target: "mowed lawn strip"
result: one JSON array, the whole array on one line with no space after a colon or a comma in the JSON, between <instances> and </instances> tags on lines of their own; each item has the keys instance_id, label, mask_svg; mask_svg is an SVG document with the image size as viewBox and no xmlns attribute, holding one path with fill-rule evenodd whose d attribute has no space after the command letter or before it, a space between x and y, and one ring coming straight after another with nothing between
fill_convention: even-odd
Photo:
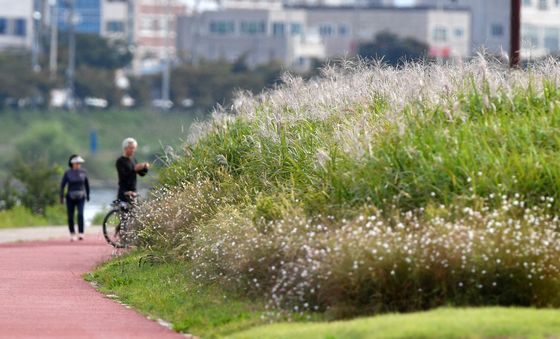
<instances>
[{"instance_id":1,"label":"mowed lawn strip","mask_svg":"<svg viewBox=\"0 0 560 339\"><path fill-rule=\"evenodd\" d=\"M100 266L95 272L86 275L86 280L98 283L100 293L117 295L120 301L132 306L141 312L155 318L160 318L172 323L174 330L207 338L226 335L258 325L263 323L261 317L264 310L264 305L262 301L237 298L234 294L225 292L218 286L199 285L191 275L189 269L184 263L174 262L162 262L157 256L138 253L131 253Z\"/></svg>"},{"instance_id":2,"label":"mowed lawn strip","mask_svg":"<svg viewBox=\"0 0 560 339\"><path fill-rule=\"evenodd\" d=\"M491 307L489 308L468 308L464 309L442 308L427 312L406 314L392 314L346 321L341 321L326 323L284 323L262 326L233 335L232 338L300 338L351 338L355 339L366 338L511 338L560 338L560 310L520 308L507 308Z\"/></svg>"}]
</instances>

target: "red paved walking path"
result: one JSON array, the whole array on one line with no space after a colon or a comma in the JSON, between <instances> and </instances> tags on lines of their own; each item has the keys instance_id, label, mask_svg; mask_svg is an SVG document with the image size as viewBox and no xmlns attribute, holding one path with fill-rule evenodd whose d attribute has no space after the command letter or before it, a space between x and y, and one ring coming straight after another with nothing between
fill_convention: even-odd
<instances>
[{"instance_id":1,"label":"red paved walking path","mask_svg":"<svg viewBox=\"0 0 560 339\"><path fill-rule=\"evenodd\" d=\"M96 265L109 258L113 249L107 245L100 236L89 236L85 241L72 243L67 240L56 240L0 245L0 338L44 338L48 337L87 338L179 338L184 337L105 297L99 293L88 283L83 280L82 274L92 270Z\"/></svg>"}]
</instances>

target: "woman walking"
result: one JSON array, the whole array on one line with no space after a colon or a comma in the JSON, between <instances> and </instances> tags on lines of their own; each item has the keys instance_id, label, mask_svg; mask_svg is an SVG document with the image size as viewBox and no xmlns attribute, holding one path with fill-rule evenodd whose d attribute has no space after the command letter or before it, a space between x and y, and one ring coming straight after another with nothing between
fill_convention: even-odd
<instances>
[{"instance_id":1,"label":"woman walking","mask_svg":"<svg viewBox=\"0 0 560 339\"><path fill-rule=\"evenodd\" d=\"M69 159L68 164L70 169L65 172L62 179L60 193L60 198L61 204L63 204L65 195L64 192L66 184L68 188L66 195L66 202L68 219L68 223L71 239L71 241L76 241L76 236L74 222L74 212L77 208L78 220L78 229L79 233L78 240L83 240L84 236L84 210L85 200L89 201L90 193L89 183L87 173L81 166L84 162L84 160L81 156L74 154Z\"/></svg>"}]
</instances>

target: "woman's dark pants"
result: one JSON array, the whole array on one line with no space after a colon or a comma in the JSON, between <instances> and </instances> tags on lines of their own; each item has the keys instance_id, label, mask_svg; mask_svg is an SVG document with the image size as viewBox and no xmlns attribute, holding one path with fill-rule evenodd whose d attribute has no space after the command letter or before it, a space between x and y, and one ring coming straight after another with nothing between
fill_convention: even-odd
<instances>
[{"instance_id":1,"label":"woman's dark pants","mask_svg":"<svg viewBox=\"0 0 560 339\"><path fill-rule=\"evenodd\" d=\"M68 219L68 224L70 233L73 234L75 233L74 220L74 211L77 207L78 215L78 225L79 233L84 233L84 213L85 198L76 200L70 199L68 196L66 200Z\"/></svg>"}]
</instances>

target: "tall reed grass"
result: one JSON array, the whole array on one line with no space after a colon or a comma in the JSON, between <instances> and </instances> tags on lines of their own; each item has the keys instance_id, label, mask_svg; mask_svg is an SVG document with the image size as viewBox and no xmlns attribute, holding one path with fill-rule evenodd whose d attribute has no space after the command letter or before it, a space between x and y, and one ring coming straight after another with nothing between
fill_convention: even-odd
<instances>
[{"instance_id":1,"label":"tall reed grass","mask_svg":"<svg viewBox=\"0 0 560 339\"><path fill-rule=\"evenodd\" d=\"M161 187L138 215L139 244L197 264L192 274L205 282L218 280L243 293L267 294L272 309L286 308L297 311L327 311L336 317L385 311L422 309L449 303L554 306L560 305L560 242L558 238L559 165L560 91L558 87L560 64L551 59L526 71L510 71L506 66L480 58L464 64L446 66L410 64L396 70L378 63L346 63L324 70L322 77L308 82L286 75L283 86L257 95L240 93L231 108L217 110L211 121L195 126L183 155L162 172Z\"/></svg>"}]
</instances>

